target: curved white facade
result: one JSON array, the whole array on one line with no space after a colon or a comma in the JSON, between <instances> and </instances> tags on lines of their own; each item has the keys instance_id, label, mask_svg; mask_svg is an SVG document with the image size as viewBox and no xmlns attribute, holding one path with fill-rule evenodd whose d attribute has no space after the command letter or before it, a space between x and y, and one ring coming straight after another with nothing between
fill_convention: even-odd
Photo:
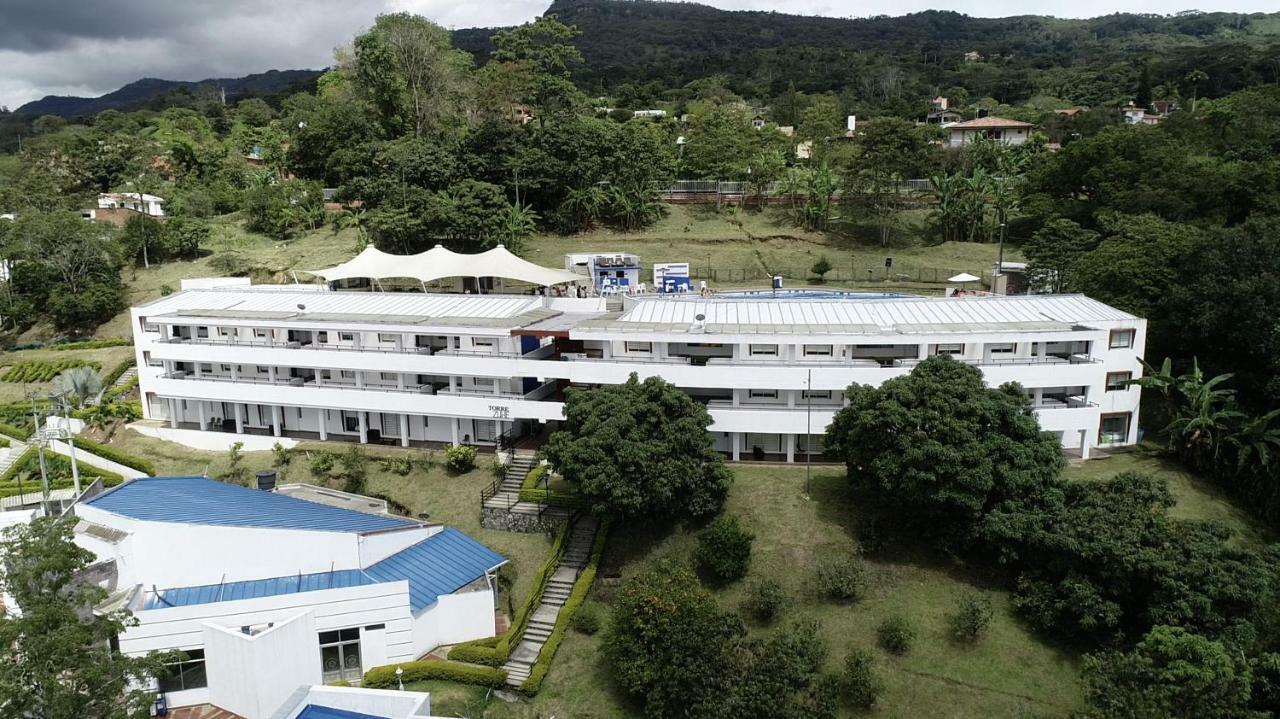
<instances>
[{"instance_id":1,"label":"curved white facade","mask_svg":"<svg viewBox=\"0 0 1280 719\"><path fill-rule=\"evenodd\" d=\"M991 386L1014 381L1024 386L1045 430L1059 433L1064 447L1087 454L1089 447L1136 442L1139 390L1123 383L1140 375L1146 321L1081 296L801 299L764 296L702 300L684 298L633 300L623 312L607 312L601 301L514 295L442 295L294 290L283 286L184 291L132 309L145 415L178 426L365 442L494 444L503 433L527 433L562 417L563 388L623 383L630 374L663 377L708 406L718 448L736 458L796 459L813 450L851 383L880 384L936 353L979 366Z\"/></svg>"}]
</instances>

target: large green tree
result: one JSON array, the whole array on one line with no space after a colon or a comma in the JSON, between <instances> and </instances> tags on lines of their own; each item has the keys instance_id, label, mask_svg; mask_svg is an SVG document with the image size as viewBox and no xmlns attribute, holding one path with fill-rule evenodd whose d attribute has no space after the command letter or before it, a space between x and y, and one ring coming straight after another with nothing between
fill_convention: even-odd
<instances>
[{"instance_id":1,"label":"large green tree","mask_svg":"<svg viewBox=\"0 0 1280 719\"><path fill-rule=\"evenodd\" d=\"M126 610L94 611L107 597L107 591L79 574L95 559L92 554L72 542L74 520L40 517L29 524L8 528L0 541L0 587L13 598L20 610L0 613L0 645L5 648L5 660L0 663L0 714L17 719L127 719L147 717L153 694L138 688L163 667L163 657L130 658L110 648L111 642L133 622Z\"/></svg>"},{"instance_id":2,"label":"large green tree","mask_svg":"<svg viewBox=\"0 0 1280 719\"><path fill-rule=\"evenodd\" d=\"M720 510L731 484L731 474L720 455L714 449L707 429L711 421L708 411L675 386L655 376L640 381L634 373L625 383L589 390L567 390L563 429L553 434L542 452L552 465L583 495L594 511L628 517L676 518L709 516Z\"/></svg>"},{"instance_id":3,"label":"large green tree","mask_svg":"<svg viewBox=\"0 0 1280 719\"><path fill-rule=\"evenodd\" d=\"M846 463L850 480L883 509L893 513L909 526L948 540L968 541L980 520L998 504L1010 498L1040 492L1056 479L1064 464L1058 438L1041 431L1024 389L1012 384L988 389L979 369L944 356L924 360L907 375L888 380L878 387L855 384L846 389L847 406L837 413L826 433L826 448Z\"/></svg>"}]
</instances>

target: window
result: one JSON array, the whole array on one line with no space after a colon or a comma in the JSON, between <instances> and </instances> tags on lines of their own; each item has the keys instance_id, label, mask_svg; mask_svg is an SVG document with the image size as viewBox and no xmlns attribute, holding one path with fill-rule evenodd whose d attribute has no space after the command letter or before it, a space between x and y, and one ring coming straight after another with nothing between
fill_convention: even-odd
<instances>
[{"instance_id":1,"label":"window","mask_svg":"<svg viewBox=\"0 0 1280 719\"><path fill-rule=\"evenodd\" d=\"M747 395L751 398L759 398L776 399L778 396L778 390L762 389L750 389Z\"/></svg>"},{"instance_id":2,"label":"window","mask_svg":"<svg viewBox=\"0 0 1280 719\"><path fill-rule=\"evenodd\" d=\"M256 366L256 372L259 374L269 374L269 368L262 366Z\"/></svg>"},{"instance_id":3,"label":"window","mask_svg":"<svg viewBox=\"0 0 1280 719\"><path fill-rule=\"evenodd\" d=\"M833 345L804 345L803 352L803 356L831 356L833 353Z\"/></svg>"},{"instance_id":4,"label":"window","mask_svg":"<svg viewBox=\"0 0 1280 719\"><path fill-rule=\"evenodd\" d=\"M339 340L343 342L354 342L354 333L339 333Z\"/></svg>"},{"instance_id":5,"label":"window","mask_svg":"<svg viewBox=\"0 0 1280 719\"><path fill-rule=\"evenodd\" d=\"M354 380L355 376L355 372L348 370L341 370L340 373L341 378L346 379L350 379Z\"/></svg>"},{"instance_id":6,"label":"window","mask_svg":"<svg viewBox=\"0 0 1280 719\"><path fill-rule=\"evenodd\" d=\"M398 377L397 373L393 373L381 372L380 375L381 380L394 382L398 381Z\"/></svg>"},{"instance_id":7,"label":"window","mask_svg":"<svg viewBox=\"0 0 1280 719\"><path fill-rule=\"evenodd\" d=\"M473 347L482 348L490 348L494 347L494 339L487 339L473 338L472 343Z\"/></svg>"},{"instance_id":8,"label":"window","mask_svg":"<svg viewBox=\"0 0 1280 719\"><path fill-rule=\"evenodd\" d=\"M202 363L200 366L200 371L203 373L212 373L212 364L206 364Z\"/></svg>"},{"instance_id":9,"label":"window","mask_svg":"<svg viewBox=\"0 0 1280 719\"><path fill-rule=\"evenodd\" d=\"M322 662L322 680L326 683L342 680L349 682L359 682L363 677L360 655L360 630L356 628L319 632L319 640Z\"/></svg>"},{"instance_id":10,"label":"window","mask_svg":"<svg viewBox=\"0 0 1280 719\"><path fill-rule=\"evenodd\" d=\"M208 327L202 327L196 327L196 334L197 338L209 338L209 331Z\"/></svg>"},{"instance_id":11,"label":"window","mask_svg":"<svg viewBox=\"0 0 1280 719\"><path fill-rule=\"evenodd\" d=\"M824 391L820 391L802 390L801 395L801 399L823 399L828 400L832 398L832 393L830 390Z\"/></svg>"},{"instance_id":12,"label":"window","mask_svg":"<svg viewBox=\"0 0 1280 719\"><path fill-rule=\"evenodd\" d=\"M492 390L494 386L494 378L487 378L475 377L472 383L475 387L483 389Z\"/></svg>"},{"instance_id":13,"label":"window","mask_svg":"<svg viewBox=\"0 0 1280 719\"><path fill-rule=\"evenodd\" d=\"M232 328L226 327L218 327L218 335L221 337L230 337L234 335L236 331Z\"/></svg>"},{"instance_id":14,"label":"window","mask_svg":"<svg viewBox=\"0 0 1280 719\"><path fill-rule=\"evenodd\" d=\"M143 323L143 331L150 333L158 333L160 330L160 325L153 323Z\"/></svg>"},{"instance_id":15,"label":"window","mask_svg":"<svg viewBox=\"0 0 1280 719\"><path fill-rule=\"evenodd\" d=\"M987 345L991 355L1002 354L1013 354L1016 350L1016 343L992 343Z\"/></svg>"},{"instance_id":16,"label":"window","mask_svg":"<svg viewBox=\"0 0 1280 719\"><path fill-rule=\"evenodd\" d=\"M220 371L225 374L230 374L231 370L231 365L226 364L222 364L220 367Z\"/></svg>"},{"instance_id":17,"label":"window","mask_svg":"<svg viewBox=\"0 0 1280 719\"><path fill-rule=\"evenodd\" d=\"M625 352L630 353L652 353L652 343L648 342L633 342L629 341L625 343Z\"/></svg>"},{"instance_id":18,"label":"window","mask_svg":"<svg viewBox=\"0 0 1280 719\"><path fill-rule=\"evenodd\" d=\"M269 334L269 330L260 328L254 328L254 337L259 339L263 339L268 338Z\"/></svg>"},{"instance_id":19,"label":"window","mask_svg":"<svg viewBox=\"0 0 1280 719\"><path fill-rule=\"evenodd\" d=\"M328 369L320 369L320 376L322 380L331 380L331 371Z\"/></svg>"},{"instance_id":20,"label":"window","mask_svg":"<svg viewBox=\"0 0 1280 719\"><path fill-rule=\"evenodd\" d=\"M343 425L345 431L354 433L359 431L359 417L357 413L343 410L341 413L341 417Z\"/></svg>"},{"instance_id":21,"label":"window","mask_svg":"<svg viewBox=\"0 0 1280 719\"><path fill-rule=\"evenodd\" d=\"M964 344L938 344L936 347L935 354L938 355L954 356L963 355L964 351Z\"/></svg>"},{"instance_id":22,"label":"window","mask_svg":"<svg viewBox=\"0 0 1280 719\"><path fill-rule=\"evenodd\" d=\"M395 343L398 339L399 336L395 334L383 333L378 333L378 341L384 343Z\"/></svg>"},{"instance_id":23,"label":"window","mask_svg":"<svg viewBox=\"0 0 1280 719\"><path fill-rule=\"evenodd\" d=\"M1127 442L1131 413L1119 413L1115 414L1104 414L1101 418L1099 430L1099 444L1103 445L1114 444L1122 444Z\"/></svg>"},{"instance_id":24,"label":"window","mask_svg":"<svg viewBox=\"0 0 1280 719\"><path fill-rule=\"evenodd\" d=\"M778 356L778 345L760 344L751 344L749 347L749 354L752 356Z\"/></svg>"},{"instance_id":25,"label":"window","mask_svg":"<svg viewBox=\"0 0 1280 719\"><path fill-rule=\"evenodd\" d=\"M159 692L166 693L203 688L207 686L204 649L192 649L184 652L185 656L183 660L167 664L167 675L159 678Z\"/></svg>"},{"instance_id":26,"label":"window","mask_svg":"<svg viewBox=\"0 0 1280 719\"><path fill-rule=\"evenodd\" d=\"M315 340L319 343L328 343L328 331L318 331L316 335L317 339Z\"/></svg>"},{"instance_id":27,"label":"window","mask_svg":"<svg viewBox=\"0 0 1280 719\"><path fill-rule=\"evenodd\" d=\"M1109 337L1109 348L1113 349L1130 348L1134 346L1135 330L1131 329L1124 329L1122 330L1111 330Z\"/></svg>"},{"instance_id":28,"label":"window","mask_svg":"<svg viewBox=\"0 0 1280 719\"><path fill-rule=\"evenodd\" d=\"M1105 391L1109 392L1118 391L1123 391L1129 388L1127 384L1132 377L1132 372L1124 371L1126 372L1110 372L1106 374Z\"/></svg>"}]
</instances>

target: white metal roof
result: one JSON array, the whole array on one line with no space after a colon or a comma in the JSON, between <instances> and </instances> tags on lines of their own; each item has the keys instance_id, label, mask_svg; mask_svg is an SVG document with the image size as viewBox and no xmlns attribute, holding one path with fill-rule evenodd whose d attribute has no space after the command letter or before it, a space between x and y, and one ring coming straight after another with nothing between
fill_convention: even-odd
<instances>
[{"instance_id":1,"label":"white metal roof","mask_svg":"<svg viewBox=\"0 0 1280 719\"><path fill-rule=\"evenodd\" d=\"M702 323L709 333L743 330L752 332L763 326L776 333L811 333L815 327L828 332L876 333L881 332L988 331L1001 329L1066 328L1088 322L1137 320L1134 316L1082 295L1027 295L953 298L868 298L833 300L791 299L716 299L692 301L682 299L641 301L615 320L594 323L598 329L628 330L628 325L643 326L649 329L686 328L698 322L697 315L703 315Z\"/></svg>"},{"instance_id":2,"label":"white metal roof","mask_svg":"<svg viewBox=\"0 0 1280 719\"><path fill-rule=\"evenodd\" d=\"M510 326L519 326L534 319L543 319L553 313L544 309L543 298L538 296L441 294L295 290L259 286L234 288L189 290L163 297L146 305L146 316L157 317L166 315L289 320L310 319L337 322L390 322L410 324L432 321L473 321L488 326L509 321Z\"/></svg>"}]
</instances>

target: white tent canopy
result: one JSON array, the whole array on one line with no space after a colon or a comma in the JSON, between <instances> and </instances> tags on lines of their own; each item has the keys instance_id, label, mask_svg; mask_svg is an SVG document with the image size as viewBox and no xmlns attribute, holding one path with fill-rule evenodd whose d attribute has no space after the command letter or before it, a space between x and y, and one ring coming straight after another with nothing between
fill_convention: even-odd
<instances>
[{"instance_id":1,"label":"white tent canopy","mask_svg":"<svg viewBox=\"0 0 1280 719\"><path fill-rule=\"evenodd\" d=\"M962 273L949 278L948 279L949 282L966 283L980 280L980 278L968 273Z\"/></svg>"},{"instance_id":2,"label":"white tent canopy","mask_svg":"<svg viewBox=\"0 0 1280 719\"><path fill-rule=\"evenodd\" d=\"M376 280L392 278L411 278L424 283L440 279L456 277L492 277L521 281L540 286L589 281L588 277L568 271L543 267L519 258L500 245L483 253L473 255L457 253L438 245L427 251L414 255L391 255L371 246L347 262L330 268L309 271L329 282L353 278L367 278Z\"/></svg>"}]
</instances>

